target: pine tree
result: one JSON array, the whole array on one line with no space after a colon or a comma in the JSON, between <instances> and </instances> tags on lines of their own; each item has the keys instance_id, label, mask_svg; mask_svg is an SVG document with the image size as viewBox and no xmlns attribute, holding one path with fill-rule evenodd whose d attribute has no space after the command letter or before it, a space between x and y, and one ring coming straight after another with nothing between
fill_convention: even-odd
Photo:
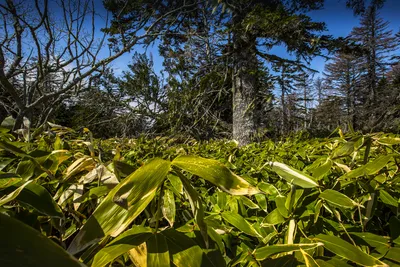
<instances>
[{"instance_id":1,"label":"pine tree","mask_svg":"<svg viewBox=\"0 0 400 267\"><path fill-rule=\"evenodd\" d=\"M324 95L324 90L325 86L323 78L319 77L318 77L314 80L313 84L313 88L317 98L317 103L319 106L322 102Z\"/></svg>"},{"instance_id":2,"label":"pine tree","mask_svg":"<svg viewBox=\"0 0 400 267\"><path fill-rule=\"evenodd\" d=\"M280 97L280 106L281 112L280 121L281 121L280 128L280 132L282 136L286 134L290 131L291 119L290 115L294 112L289 113L288 96L293 95L296 89L294 84L296 77L298 73L298 68L292 64L283 62L274 65L274 70L280 74L275 77L276 85L276 89L279 93Z\"/></svg>"},{"instance_id":3,"label":"pine tree","mask_svg":"<svg viewBox=\"0 0 400 267\"><path fill-rule=\"evenodd\" d=\"M342 108L347 117L342 119L356 129L358 113L356 115L357 106L364 101L360 92L360 75L361 77L360 61L355 55L342 53L338 53L331 62L326 65L324 70L325 82L327 89L331 91L331 95L334 95L340 98L343 104Z\"/></svg>"},{"instance_id":4,"label":"pine tree","mask_svg":"<svg viewBox=\"0 0 400 267\"><path fill-rule=\"evenodd\" d=\"M381 108L378 103L379 96L381 96L382 90L378 93L378 89L383 89L377 85L383 80L390 65L388 60L398 44L390 29L389 31L388 28L389 22L385 21L379 17L376 4L372 3L364 13L361 18L359 27L355 27L351 33L350 38L361 46L363 53L360 65L363 70L363 74L361 80L364 91L363 94L365 98L364 103L364 119L370 121L368 127L370 127L375 124L380 115Z\"/></svg>"},{"instance_id":5,"label":"pine tree","mask_svg":"<svg viewBox=\"0 0 400 267\"><path fill-rule=\"evenodd\" d=\"M297 108L299 112L299 119L303 121L302 129L305 130L308 128L311 120L310 114L310 110L313 99L312 92L312 78L310 73L302 69L299 72L295 79L295 85L297 93Z\"/></svg>"}]
</instances>

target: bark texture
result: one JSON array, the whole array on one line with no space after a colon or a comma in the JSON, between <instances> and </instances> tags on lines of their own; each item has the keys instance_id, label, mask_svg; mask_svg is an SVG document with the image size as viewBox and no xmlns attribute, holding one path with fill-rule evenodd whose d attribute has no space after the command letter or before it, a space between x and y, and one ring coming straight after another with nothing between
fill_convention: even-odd
<instances>
[{"instance_id":1,"label":"bark texture","mask_svg":"<svg viewBox=\"0 0 400 267\"><path fill-rule=\"evenodd\" d=\"M256 112L255 112L257 92L257 68L256 45L256 39L248 34L241 33L243 34L235 34L233 39L234 43L234 47L235 65L233 75L233 139L238 141L240 147L248 144L251 142L256 130Z\"/></svg>"}]
</instances>

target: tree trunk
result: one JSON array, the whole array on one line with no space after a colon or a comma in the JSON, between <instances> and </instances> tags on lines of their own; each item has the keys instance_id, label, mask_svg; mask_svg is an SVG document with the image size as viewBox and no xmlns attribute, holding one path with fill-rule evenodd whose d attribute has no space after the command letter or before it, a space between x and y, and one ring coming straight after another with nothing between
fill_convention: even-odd
<instances>
[{"instance_id":1,"label":"tree trunk","mask_svg":"<svg viewBox=\"0 0 400 267\"><path fill-rule=\"evenodd\" d=\"M287 126L287 112L285 98L285 92L284 83L282 80L281 93L281 97L282 113L281 130L281 135L283 136L285 135L287 131L286 132Z\"/></svg>"},{"instance_id":2,"label":"tree trunk","mask_svg":"<svg viewBox=\"0 0 400 267\"><path fill-rule=\"evenodd\" d=\"M239 142L239 146L243 146L249 144L251 141L256 129L256 118L255 113L257 90L257 69L256 46L256 39L248 34L242 33L234 33L233 37L234 47L234 61L233 84L233 139Z\"/></svg>"}]
</instances>

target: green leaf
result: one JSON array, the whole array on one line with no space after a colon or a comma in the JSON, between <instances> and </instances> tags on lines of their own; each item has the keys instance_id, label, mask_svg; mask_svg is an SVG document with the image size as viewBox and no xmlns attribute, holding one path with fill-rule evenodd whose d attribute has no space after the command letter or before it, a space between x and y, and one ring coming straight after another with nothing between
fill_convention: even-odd
<instances>
[{"instance_id":1,"label":"green leaf","mask_svg":"<svg viewBox=\"0 0 400 267\"><path fill-rule=\"evenodd\" d=\"M253 226L240 215L236 213L228 211L224 211L221 215L226 221L244 233L255 237L261 237L261 236L253 227Z\"/></svg>"},{"instance_id":2,"label":"green leaf","mask_svg":"<svg viewBox=\"0 0 400 267\"><path fill-rule=\"evenodd\" d=\"M167 220L171 227L173 226L175 219L175 214L176 210L175 205L175 200L173 192L171 190L165 189L164 192L163 199L162 212L165 219Z\"/></svg>"},{"instance_id":3,"label":"green leaf","mask_svg":"<svg viewBox=\"0 0 400 267\"><path fill-rule=\"evenodd\" d=\"M199 195L195 189L192 186L189 181L183 174L178 171L176 172L178 176L180 179L187 194L192 211L196 222L199 228L205 242L206 246L208 246L208 241L207 226L204 220L204 211L201 199Z\"/></svg>"},{"instance_id":4,"label":"green leaf","mask_svg":"<svg viewBox=\"0 0 400 267\"><path fill-rule=\"evenodd\" d=\"M375 258L367 254L351 244L345 241L338 237L320 234L314 238L315 240L323 243L325 248L337 255L347 259L363 266L387 266L386 264Z\"/></svg>"},{"instance_id":5,"label":"green leaf","mask_svg":"<svg viewBox=\"0 0 400 267\"><path fill-rule=\"evenodd\" d=\"M167 173L170 171L170 162L165 161L158 159L156 159L145 165L148 168L140 168L131 175L126 178L123 185L119 186L118 190L114 194L113 201L126 209L140 200L145 195L156 191L166 178ZM147 171L151 168L151 172Z\"/></svg>"},{"instance_id":6,"label":"green leaf","mask_svg":"<svg viewBox=\"0 0 400 267\"><path fill-rule=\"evenodd\" d=\"M268 211L267 200L265 195L261 194L256 194L255 197L260 208L266 212Z\"/></svg>"},{"instance_id":7,"label":"green leaf","mask_svg":"<svg viewBox=\"0 0 400 267\"><path fill-rule=\"evenodd\" d=\"M239 196L239 199L242 201L243 205L247 206L250 209L257 209L260 207L248 198L245 196ZM259 195L258 193L257 195Z\"/></svg>"},{"instance_id":8,"label":"green leaf","mask_svg":"<svg viewBox=\"0 0 400 267\"><path fill-rule=\"evenodd\" d=\"M347 260L339 259L339 258L337 255L336 257L330 258L326 260L317 259L316 262L320 265L318 266L325 267L351 267L353 266L349 264L348 265Z\"/></svg>"},{"instance_id":9,"label":"green leaf","mask_svg":"<svg viewBox=\"0 0 400 267\"><path fill-rule=\"evenodd\" d=\"M318 185L312 177L308 175L285 164L277 162L272 162L272 170L274 171L280 176L290 183L292 183L299 186L303 188L311 188L318 187Z\"/></svg>"},{"instance_id":10,"label":"green leaf","mask_svg":"<svg viewBox=\"0 0 400 267\"><path fill-rule=\"evenodd\" d=\"M168 245L168 249L174 265L178 267L188 267L215 266L206 256L202 249L190 238L184 234L179 232L174 229L168 229L159 233L164 236L166 240Z\"/></svg>"},{"instance_id":11,"label":"green leaf","mask_svg":"<svg viewBox=\"0 0 400 267\"><path fill-rule=\"evenodd\" d=\"M18 175L13 173L0 173L0 190L4 189L22 182L23 179Z\"/></svg>"},{"instance_id":12,"label":"green leaf","mask_svg":"<svg viewBox=\"0 0 400 267\"><path fill-rule=\"evenodd\" d=\"M335 150L332 156L332 158L337 158L350 155L354 150L354 142L347 142L342 146L340 147Z\"/></svg>"},{"instance_id":13,"label":"green leaf","mask_svg":"<svg viewBox=\"0 0 400 267\"><path fill-rule=\"evenodd\" d=\"M105 199L100 204L89 218L77 235L71 243L68 249L69 253L76 254L107 235L115 237L125 230L130 224L147 206L154 197L156 192L155 188L148 188L148 183L141 184L136 182L146 180L146 178L156 180L161 184L170 169L170 162L159 159L155 159L140 168L122 181L119 185L112 189ZM128 184L134 185L135 191L140 195L132 196L128 196L127 201L129 204L127 209L123 208L112 201L115 193ZM137 201L134 203L130 200L134 197ZM158 183L152 183L153 185Z\"/></svg>"},{"instance_id":14,"label":"green leaf","mask_svg":"<svg viewBox=\"0 0 400 267\"><path fill-rule=\"evenodd\" d=\"M179 194L183 194L183 186L181 180L175 175L171 174L170 173L167 177L173 187Z\"/></svg>"},{"instance_id":15,"label":"green leaf","mask_svg":"<svg viewBox=\"0 0 400 267\"><path fill-rule=\"evenodd\" d=\"M319 180L325 176L330 170L332 166L332 160L328 159L327 159L325 163L318 167L312 170L313 178L314 176L316 180Z\"/></svg>"},{"instance_id":16,"label":"green leaf","mask_svg":"<svg viewBox=\"0 0 400 267\"><path fill-rule=\"evenodd\" d=\"M40 213L50 216L54 217L63 218L63 214L60 208L57 204L53 199L49 192L42 186L36 183L30 183L23 189L16 199L17 200L26 204L30 206Z\"/></svg>"},{"instance_id":17,"label":"green leaf","mask_svg":"<svg viewBox=\"0 0 400 267\"><path fill-rule=\"evenodd\" d=\"M94 158L85 155L85 156L82 157L73 162L66 170L63 177L62 182L65 182L73 177L79 173L83 171L88 171L92 170L95 166L96 162L92 159Z\"/></svg>"},{"instance_id":18,"label":"green leaf","mask_svg":"<svg viewBox=\"0 0 400 267\"><path fill-rule=\"evenodd\" d=\"M400 138L396 137L385 137L377 139L377 142L381 144L388 145L395 145L400 144Z\"/></svg>"},{"instance_id":19,"label":"green leaf","mask_svg":"<svg viewBox=\"0 0 400 267\"><path fill-rule=\"evenodd\" d=\"M275 200L276 205L279 212L284 218L288 218L289 216L289 212L285 205L287 197L280 195L276 197Z\"/></svg>"},{"instance_id":20,"label":"green leaf","mask_svg":"<svg viewBox=\"0 0 400 267\"><path fill-rule=\"evenodd\" d=\"M382 236L367 232L349 232L350 235L357 237L361 239L369 245L369 246L374 247L379 247L384 246L388 247L390 246L389 242L390 240L388 237Z\"/></svg>"},{"instance_id":21,"label":"green leaf","mask_svg":"<svg viewBox=\"0 0 400 267\"><path fill-rule=\"evenodd\" d=\"M23 189L33 181L28 181L18 187L17 188L13 187L14 191L6 195L0 199L0 206L1 206L15 199L21 193Z\"/></svg>"},{"instance_id":22,"label":"green leaf","mask_svg":"<svg viewBox=\"0 0 400 267\"><path fill-rule=\"evenodd\" d=\"M304 260L306 267L320 267L318 263L316 262L312 256L302 249L300 247L300 251L304 259Z\"/></svg>"},{"instance_id":23,"label":"green leaf","mask_svg":"<svg viewBox=\"0 0 400 267\"><path fill-rule=\"evenodd\" d=\"M381 156L374 160L374 161L370 162L365 165L351 171L340 177L341 180L355 178L366 175L372 175L377 173L383 168L387 165L387 163L394 157L391 155L384 155L386 156Z\"/></svg>"},{"instance_id":24,"label":"green leaf","mask_svg":"<svg viewBox=\"0 0 400 267\"><path fill-rule=\"evenodd\" d=\"M270 184L263 182L261 182L257 185L259 189L268 195L275 196L279 195L279 190L274 186Z\"/></svg>"},{"instance_id":25,"label":"green leaf","mask_svg":"<svg viewBox=\"0 0 400 267\"><path fill-rule=\"evenodd\" d=\"M17 220L0 213L0 248L0 266L22 266L26 267L47 266L71 267L78 266L85 266L68 253L62 248L46 237L32 228Z\"/></svg>"},{"instance_id":26,"label":"green leaf","mask_svg":"<svg viewBox=\"0 0 400 267\"><path fill-rule=\"evenodd\" d=\"M97 199L107 194L110 190L107 186L100 186L98 187L94 187L90 189L80 197L76 199L73 200L73 203L83 203L93 199Z\"/></svg>"},{"instance_id":27,"label":"green leaf","mask_svg":"<svg viewBox=\"0 0 400 267\"><path fill-rule=\"evenodd\" d=\"M170 258L168 246L165 236L164 236L160 234L154 234L146 241L147 247L147 266L156 267L170 267Z\"/></svg>"},{"instance_id":28,"label":"green leaf","mask_svg":"<svg viewBox=\"0 0 400 267\"><path fill-rule=\"evenodd\" d=\"M317 222L321 211L321 209L323 205L323 204L322 200L318 200L315 206L314 217L314 225Z\"/></svg>"},{"instance_id":29,"label":"green leaf","mask_svg":"<svg viewBox=\"0 0 400 267\"><path fill-rule=\"evenodd\" d=\"M114 161L114 166L115 170L119 172L124 177L128 176L129 175L135 171L135 168L132 166L124 162L118 161Z\"/></svg>"},{"instance_id":30,"label":"green leaf","mask_svg":"<svg viewBox=\"0 0 400 267\"><path fill-rule=\"evenodd\" d=\"M93 261L92 266L96 267L100 267L104 266L108 264L121 255L127 252L131 249L140 245L148 240L153 235L150 228L141 226L133 226L133 228L124 232L103 248L98 252L96 254Z\"/></svg>"},{"instance_id":31,"label":"green leaf","mask_svg":"<svg viewBox=\"0 0 400 267\"><path fill-rule=\"evenodd\" d=\"M323 199L329 202L329 203L342 208L351 209L360 205L345 195L337 191L330 189L326 189L326 190L322 192L319 196L319 198Z\"/></svg>"},{"instance_id":32,"label":"green leaf","mask_svg":"<svg viewBox=\"0 0 400 267\"><path fill-rule=\"evenodd\" d=\"M300 251L300 249L307 250L314 249L318 247L318 246L322 246L322 243L307 243L303 244L280 244L268 246L261 247L256 249L254 253L256 259L259 260L264 260L273 255L280 253L287 252Z\"/></svg>"},{"instance_id":33,"label":"green leaf","mask_svg":"<svg viewBox=\"0 0 400 267\"><path fill-rule=\"evenodd\" d=\"M216 231L213 227L207 227L209 238L210 236L212 240L216 242L217 245L221 252L221 254L225 254L225 245L224 245L222 237Z\"/></svg>"},{"instance_id":34,"label":"green leaf","mask_svg":"<svg viewBox=\"0 0 400 267\"><path fill-rule=\"evenodd\" d=\"M267 215L264 219L262 223L262 226L266 226L275 225L285 222L285 219L278 210L279 209L275 209Z\"/></svg>"},{"instance_id":35,"label":"green leaf","mask_svg":"<svg viewBox=\"0 0 400 267\"><path fill-rule=\"evenodd\" d=\"M365 167L365 174L368 175L372 175L377 173L388 164L388 162L394 157L391 155L383 155L385 156L380 156L373 161L366 164Z\"/></svg>"},{"instance_id":36,"label":"green leaf","mask_svg":"<svg viewBox=\"0 0 400 267\"><path fill-rule=\"evenodd\" d=\"M205 159L200 157L190 156L180 156L172 161L172 165L176 166L182 169L198 176L216 185L226 192L235 195L251 195L256 194L261 192L258 189L252 186L245 180L239 176L230 171L228 168L218 161L210 159Z\"/></svg>"},{"instance_id":37,"label":"green leaf","mask_svg":"<svg viewBox=\"0 0 400 267\"><path fill-rule=\"evenodd\" d=\"M400 245L400 219L394 216L392 216L389 220L390 231L390 235L393 243Z\"/></svg>"},{"instance_id":38,"label":"green leaf","mask_svg":"<svg viewBox=\"0 0 400 267\"><path fill-rule=\"evenodd\" d=\"M6 117L3 121L2 121L0 126L7 129L8 129L12 130L15 124L15 119L11 116Z\"/></svg>"},{"instance_id":39,"label":"green leaf","mask_svg":"<svg viewBox=\"0 0 400 267\"><path fill-rule=\"evenodd\" d=\"M0 162L0 171L1 171L12 162L16 159L6 159L2 158Z\"/></svg>"},{"instance_id":40,"label":"green leaf","mask_svg":"<svg viewBox=\"0 0 400 267\"><path fill-rule=\"evenodd\" d=\"M35 169L35 165L32 161L28 160L22 160L24 161L20 161L17 167L16 172L19 175L25 180L27 180L31 178L34 174Z\"/></svg>"},{"instance_id":41,"label":"green leaf","mask_svg":"<svg viewBox=\"0 0 400 267\"><path fill-rule=\"evenodd\" d=\"M398 247L391 247L388 252L385 256L384 258L389 259L398 263L400 263L400 248Z\"/></svg>"},{"instance_id":42,"label":"green leaf","mask_svg":"<svg viewBox=\"0 0 400 267\"><path fill-rule=\"evenodd\" d=\"M390 206L397 207L399 205L398 201L387 192L388 191L383 190L379 190L379 197L382 201L385 204Z\"/></svg>"}]
</instances>

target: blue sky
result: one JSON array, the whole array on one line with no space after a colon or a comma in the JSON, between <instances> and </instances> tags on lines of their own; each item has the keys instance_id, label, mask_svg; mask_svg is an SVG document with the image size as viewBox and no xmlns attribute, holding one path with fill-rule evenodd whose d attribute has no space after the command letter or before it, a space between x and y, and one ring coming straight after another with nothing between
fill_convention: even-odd
<instances>
[{"instance_id":1,"label":"blue sky","mask_svg":"<svg viewBox=\"0 0 400 267\"><path fill-rule=\"evenodd\" d=\"M327 32L324 33L337 37L344 37L350 34L350 33L354 27L359 26L359 16L354 16L352 10L346 8L345 4L345 0L326 0L323 9L310 12L309 15L314 21L321 22L325 22L327 27ZM386 0L384 7L379 11L380 15L384 20L390 22L388 29L393 31L394 34L400 31L400 0ZM321 57L315 57L312 61L310 67L319 71L321 75L327 60ZM272 50L278 55L283 57L288 56L284 47L277 47Z\"/></svg>"},{"instance_id":2,"label":"blue sky","mask_svg":"<svg viewBox=\"0 0 400 267\"><path fill-rule=\"evenodd\" d=\"M345 37L351 32L352 28L359 25L359 16L354 16L352 10L346 8L345 4L345 0L325 0L325 4L323 9L310 12L309 14L314 21L325 22L328 30L325 34L329 34L335 37ZM384 7L379 12L381 17L386 21L390 21L389 28L395 33L400 30L400 0L386 0ZM127 54L114 61L112 65L116 74L120 74L122 71L127 69L127 66L131 61L132 56L135 51L140 52L146 51L141 47L135 47L131 54ZM159 55L157 45L150 46L146 52L153 55L153 58L156 72L160 72L162 69L162 59ZM320 57L316 57L312 61L310 66L322 73L326 60ZM276 47L271 51L280 56L289 58L284 47ZM101 1L96 1L96 9L101 13L104 9L101 4Z\"/></svg>"}]
</instances>

